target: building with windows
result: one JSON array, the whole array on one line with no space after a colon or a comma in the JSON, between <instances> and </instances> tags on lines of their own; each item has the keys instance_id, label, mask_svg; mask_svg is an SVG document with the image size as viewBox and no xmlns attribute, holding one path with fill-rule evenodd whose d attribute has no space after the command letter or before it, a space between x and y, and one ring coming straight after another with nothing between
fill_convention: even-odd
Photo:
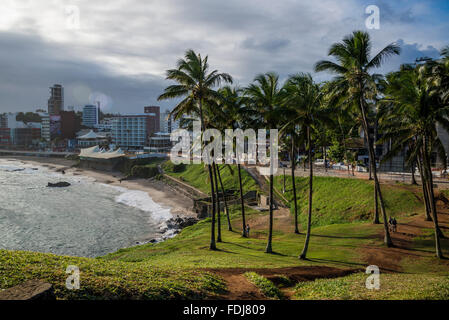
<instances>
[{"instance_id":1,"label":"building with windows","mask_svg":"<svg viewBox=\"0 0 449 320\"><path fill-rule=\"evenodd\" d=\"M92 128L99 124L99 109L97 106L93 105L85 105L83 109L83 117L82 122L84 126Z\"/></svg>"},{"instance_id":2,"label":"building with windows","mask_svg":"<svg viewBox=\"0 0 449 320\"><path fill-rule=\"evenodd\" d=\"M148 122L148 131L152 133L159 132L161 131L160 126L160 121L161 117L160 112L160 107L158 106L146 106L148 107L144 107L144 112L145 114L149 114L151 115Z\"/></svg>"},{"instance_id":3,"label":"building with windows","mask_svg":"<svg viewBox=\"0 0 449 320\"><path fill-rule=\"evenodd\" d=\"M50 142L51 138L50 129L50 117L49 115L45 113L42 113L40 114L41 118L41 137L44 141L49 142Z\"/></svg>"},{"instance_id":4,"label":"building with windows","mask_svg":"<svg viewBox=\"0 0 449 320\"><path fill-rule=\"evenodd\" d=\"M50 87L50 97L48 101L48 113L51 115L59 115L62 110L63 112L64 108L64 89L61 85L57 84L56 84L52 87Z\"/></svg>"},{"instance_id":5,"label":"building with windows","mask_svg":"<svg viewBox=\"0 0 449 320\"><path fill-rule=\"evenodd\" d=\"M151 114L140 114L136 115L122 115L113 119L112 124L112 132L111 130L112 143L120 147L128 149L141 149L148 144L148 139L150 132L149 133L150 126L149 124L152 118Z\"/></svg>"}]
</instances>

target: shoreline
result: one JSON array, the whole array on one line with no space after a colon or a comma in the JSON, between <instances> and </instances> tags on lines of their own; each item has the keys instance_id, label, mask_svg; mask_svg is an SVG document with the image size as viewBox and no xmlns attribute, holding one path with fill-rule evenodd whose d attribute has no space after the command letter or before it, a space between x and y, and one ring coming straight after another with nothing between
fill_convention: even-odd
<instances>
[{"instance_id":1,"label":"shoreline","mask_svg":"<svg viewBox=\"0 0 449 320\"><path fill-rule=\"evenodd\" d=\"M182 228L182 221L192 221L192 218L197 219L197 215L193 210L193 200L182 194L176 192L166 184L159 180L137 179L119 181L125 177L121 172L109 172L73 167L76 161L63 158L40 157L28 156L11 156L0 156L0 159L13 162L16 161L25 164L40 166L54 172L60 172L64 170L65 174L69 176L82 176L90 178L95 182L112 186L124 188L130 190L136 190L146 192L154 202L164 207L168 207L173 217L165 222L166 227L162 228L160 233L160 237L142 242L136 242L136 245L163 241L176 235Z\"/></svg>"}]
</instances>

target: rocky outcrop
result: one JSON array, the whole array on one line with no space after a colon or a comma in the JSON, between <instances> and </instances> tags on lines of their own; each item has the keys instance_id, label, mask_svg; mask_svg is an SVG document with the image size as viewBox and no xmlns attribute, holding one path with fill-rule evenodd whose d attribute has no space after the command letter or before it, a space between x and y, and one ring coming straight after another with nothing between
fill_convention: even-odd
<instances>
[{"instance_id":1,"label":"rocky outcrop","mask_svg":"<svg viewBox=\"0 0 449 320\"><path fill-rule=\"evenodd\" d=\"M21 284L5 290L0 291L0 300L54 300L56 299L52 285L41 280L31 280L25 282Z\"/></svg>"},{"instance_id":2,"label":"rocky outcrop","mask_svg":"<svg viewBox=\"0 0 449 320\"><path fill-rule=\"evenodd\" d=\"M175 217L170 219L166 222L167 228L172 229L178 230L196 224L198 221L198 219L193 217L183 217L177 216Z\"/></svg>"},{"instance_id":3,"label":"rocky outcrop","mask_svg":"<svg viewBox=\"0 0 449 320\"><path fill-rule=\"evenodd\" d=\"M62 181L64 182L50 183L49 181L47 187L67 187L71 185L70 183L66 182Z\"/></svg>"}]
</instances>

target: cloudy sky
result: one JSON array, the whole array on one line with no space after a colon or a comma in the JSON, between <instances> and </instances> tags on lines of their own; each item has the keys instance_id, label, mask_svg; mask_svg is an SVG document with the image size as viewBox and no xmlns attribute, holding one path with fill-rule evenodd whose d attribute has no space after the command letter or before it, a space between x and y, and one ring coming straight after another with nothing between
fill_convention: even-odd
<instances>
[{"instance_id":1,"label":"cloudy sky","mask_svg":"<svg viewBox=\"0 0 449 320\"><path fill-rule=\"evenodd\" d=\"M236 83L243 86L250 82L258 72L276 71L284 78L297 71L312 72L314 63L326 57L329 46L354 30L366 30L371 33L375 51L392 42L400 43L404 53L386 63L382 71L391 71L404 62L411 62L422 56L438 57L438 51L449 42L449 0L420 1L410 0L383 1L371 0L225 0L110 0L106 2L97 0L2 0L0 16L0 111L31 111L47 105L49 86L58 83L65 87L65 106L79 106L100 99L110 112L142 112L145 105L158 105L170 109L174 102L157 102L157 97L169 83L165 78L165 70L173 67L186 50L190 48L209 57L211 67L232 74ZM380 9L380 29L367 30L365 9L370 5L377 5ZM326 74L313 74L318 81L329 78Z\"/></svg>"}]
</instances>

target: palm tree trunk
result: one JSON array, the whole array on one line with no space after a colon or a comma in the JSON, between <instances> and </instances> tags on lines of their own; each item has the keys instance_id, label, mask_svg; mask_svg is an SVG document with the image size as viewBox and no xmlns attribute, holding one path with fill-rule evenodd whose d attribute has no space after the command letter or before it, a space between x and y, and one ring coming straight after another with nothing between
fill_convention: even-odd
<instances>
[{"instance_id":1,"label":"palm tree trunk","mask_svg":"<svg viewBox=\"0 0 449 320\"><path fill-rule=\"evenodd\" d=\"M363 97L361 95L359 103L359 107L362 114L362 117L364 129L368 143L369 152L372 171L373 177L374 177L375 189L377 193L375 191L375 202L379 198L382 213L383 217L384 231L385 235L384 238L384 242L388 247L392 247L393 245L390 235L389 231L387 218L384 201L382 195L380 186L377 175L377 170L375 161L375 157L373 144L371 139L369 135L369 128L367 118L365 111L365 107ZM362 90L359 92L363 92ZM360 84L360 90L361 86Z\"/></svg>"},{"instance_id":2,"label":"palm tree trunk","mask_svg":"<svg viewBox=\"0 0 449 320\"><path fill-rule=\"evenodd\" d=\"M430 203L434 225L435 246L436 252L436 256L441 259L443 257L441 249L440 240L440 232L438 224L438 220L435 201L433 190L433 182L431 168L430 160L427 153L429 149L427 145L427 137L424 137L423 142L423 153L424 167L427 178L427 183L429 191L430 199Z\"/></svg>"},{"instance_id":3,"label":"palm tree trunk","mask_svg":"<svg viewBox=\"0 0 449 320\"><path fill-rule=\"evenodd\" d=\"M225 210L227 218L228 228L229 231L232 231L232 226L231 224L229 211L227 203L226 195L224 187L222 181L221 177L220 170L219 166L217 164L217 173L219 181L221 186L223 197L223 201L225 206Z\"/></svg>"},{"instance_id":4,"label":"palm tree trunk","mask_svg":"<svg viewBox=\"0 0 449 320\"><path fill-rule=\"evenodd\" d=\"M215 162L213 165L213 170L215 185L216 196L217 212L217 242L222 242L221 233L221 219L220 204L219 193L217 177L217 173L216 169L217 165Z\"/></svg>"},{"instance_id":5,"label":"palm tree trunk","mask_svg":"<svg viewBox=\"0 0 449 320\"><path fill-rule=\"evenodd\" d=\"M421 153L417 162L418 169L420 173L422 187L424 200L425 204L425 221L432 221L431 214L430 204L428 191L427 188L427 181L426 176L424 171L423 158L422 154Z\"/></svg>"},{"instance_id":6,"label":"palm tree trunk","mask_svg":"<svg viewBox=\"0 0 449 320\"><path fill-rule=\"evenodd\" d=\"M265 253L272 253L272 245L273 225L273 180L273 175L270 168L270 182L269 201L269 228L268 241ZM270 160L270 167L273 165Z\"/></svg>"},{"instance_id":7,"label":"palm tree trunk","mask_svg":"<svg viewBox=\"0 0 449 320\"><path fill-rule=\"evenodd\" d=\"M411 169L411 184L413 185L417 185L417 182L415 176L415 171L416 167L415 162L412 162Z\"/></svg>"},{"instance_id":8,"label":"palm tree trunk","mask_svg":"<svg viewBox=\"0 0 449 320\"><path fill-rule=\"evenodd\" d=\"M311 231L312 206L313 184L313 171L312 154L312 150L310 132L310 127L307 127L307 139L308 143L309 169L309 186L308 209L308 216L307 231L303 250L299 257L299 259L303 259L302 260L306 259L307 252L309 244Z\"/></svg>"},{"instance_id":9,"label":"palm tree trunk","mask_svg":"<svg viewBox=\"0 0 449 320\"><path fill-rule=\"evenodd\" d=\"M215 233L215 198L214 185L213 180L214 182L213 176L212 169L211 165L208 165L208 170L211 187L212 212L211 234L210 246L210 250L216 250ZM198 102L199 103L200 117L202 133L201 134L201 150L202 148L202 134L204 133L205 129L202 106L202 99L200 98Z\"/></svg>"},{"instance_id":10,"label":"palm tree trunk","mask_svg":"<svg viewBox=\"0 0 449 320\"><path fill-rule=\"evenodd\" d=\"M294 213L295 233L299 235L298 222L297 201L296 191L295 172L295 157L294 138L292 134L292 139L291 160L291 171L292 183L293 193L294 209Z\"/></svg>"},{"instance_id":11,"label":"palm tree trunk","mask_svg":"<svg viewBox=\"0 0 449 320\"><path fill-rule=\"evenodd\" d=\"M243 191L241 173L241 166L238 162L238 173L240 192L241 205L242 217L242 235L243 237L247 237L246 230L245 210L244 203Z\"/></svg>"}]
</instances>

